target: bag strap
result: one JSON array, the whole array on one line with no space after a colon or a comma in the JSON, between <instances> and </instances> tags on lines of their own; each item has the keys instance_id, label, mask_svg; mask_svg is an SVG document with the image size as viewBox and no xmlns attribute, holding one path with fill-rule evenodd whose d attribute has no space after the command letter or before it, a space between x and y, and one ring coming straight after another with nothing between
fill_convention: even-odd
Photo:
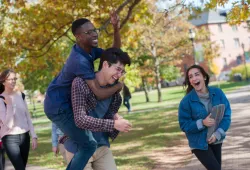
<instances>
[{"instance_id":1,"label":"bag strap","mask_svg":"<svg viewBox=\"0 0 250 170\"><path fill-rule=\"evenodd\" d=\"M7 106L4 100L5 100L5 97L1 95L0 94L0 98L2 98L5 106L6 108Z\"/></svg>"},{"instance_id":2,"label":"bag strap","mask_svg":"<svg viewBox=\"0 0 250 170\"><path fill-rule=\"evenodd\" d=\"M22 92L21 92L23 100L25 100L25 94Z\"/></svg>"},{"instance_id":3,"label":"bag strap","mask_svg":"<svg viewBox=\"0 0 250 170\"><path fill-rule=\"evenodd\" d=\"M2 98L5 105L6 108L7 106L7 105L4 100L5 100L5 97L1 95L0 94L0 98ZM21 92L22 98L24 101L25 99L25 94Z\"/></svg>"}]
</instances>

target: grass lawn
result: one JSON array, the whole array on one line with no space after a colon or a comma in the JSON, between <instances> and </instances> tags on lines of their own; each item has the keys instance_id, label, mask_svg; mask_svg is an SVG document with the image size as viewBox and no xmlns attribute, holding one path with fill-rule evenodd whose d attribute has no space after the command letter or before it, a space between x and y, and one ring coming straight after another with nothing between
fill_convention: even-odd
<instances>
[{"instance_id":1,"label":"grass lawn","mask_svg":"<svg viewBox=\"0 0 250 170\"><path fill-rule=\"evenodd\" d=\"M119 170L151 170L155 162L152 159L152 154L157 150L166 148L166 147L175 145L183 135L179 128L177 117L177 108L179 102L184 95L183 87L172 87L170 88L166 88L162 90L163 102L159 103L157 101L157 94L156 90L152 90L150 93L151 102L145 104L145 97L143 92L132 93L133 114L126 114L126 110L123 105L120 110L122 115L127 119L133 123L133 130L128 133L121 133L117 139L113 142L111 142L111 147ZM51 123L44 114L42 104L36 105L36 109L33 120L34 126L39 138L39 145L36 151L30 151L29 164L44 166L56 169L65 169L65 166L61 157L62 156L55 157L51 150ZM250 83L243 82L235 83L228 83L224 82L219 85L225 92L229 92ZM217 86L217 84L213 82L212 86ZM29 107L32 111L32 106Z\"/></svg>"}]
</instances>

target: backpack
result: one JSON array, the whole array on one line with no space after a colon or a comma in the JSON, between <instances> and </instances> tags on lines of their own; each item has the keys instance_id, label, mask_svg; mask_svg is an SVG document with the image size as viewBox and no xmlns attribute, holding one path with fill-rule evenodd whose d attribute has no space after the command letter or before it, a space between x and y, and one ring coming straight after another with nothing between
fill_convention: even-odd
<instances>
[{"instance_id":1,"label":"backpack","mask_svg":"<svg viewBox=\"0 0 250 170\"><path fill-rule=\"evenodd\" d=\"M21 92L23 100L25 100L25 94ZM5 97L0 95L0 99L1 98L4 100L5 100ZM5 107L6 107L6 103L4 101Z\"/></svg>"}]
</instances>

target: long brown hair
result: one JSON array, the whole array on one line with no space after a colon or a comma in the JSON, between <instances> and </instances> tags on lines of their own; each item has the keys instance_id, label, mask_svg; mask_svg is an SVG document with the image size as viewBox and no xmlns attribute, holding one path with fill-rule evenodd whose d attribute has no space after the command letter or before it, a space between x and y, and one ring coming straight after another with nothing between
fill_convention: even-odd
<instances>
[{"instance_id":1,"label":"long brown hair","mask_svg":"<svg viewBox=\"0 0 250 170\"><path fill-rule=\"evenodd\" d=\"M0 78L0 94L2 94L4 92L5 88L5 86L3 84L8 77L9 77L10 73L15 73L13 69L8 69L4 70L2 73L1 71Z\"/></svg>"},{"instance_id":2,"label":"long brown hair","mask_svg":"<svg viewBox=\"0 0 250 170\"><path fill-rule=\"evenodd\" d=\"M190 82L189 79L189 78L188 74L190 70L194 68L199 69L205 79L205 83L206 87L208 86L210 77L207 72L203 69L204 68L198 65L192 65L192 66L188 68L185 74L184 88L186 88L186 94L188 94L193 88L193 87Z\"/></svg>"}]
</instances>

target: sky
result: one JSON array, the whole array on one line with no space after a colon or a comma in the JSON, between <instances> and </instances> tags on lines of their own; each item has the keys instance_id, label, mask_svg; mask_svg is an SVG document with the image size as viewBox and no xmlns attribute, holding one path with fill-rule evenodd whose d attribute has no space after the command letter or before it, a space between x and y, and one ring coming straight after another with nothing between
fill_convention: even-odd
<instances>
[{"instance_id":1,"label":"sky","mask_svg":"<svg viewBox=\"0 0 250 170\"><path fill-rule=\"evenodd\" d=\"M170 7L168 6L173 4L177 1L175 0L158 0L158 2L156 3L159 8L162 9L160 8L164 9L168 9L166 8ZM198 6L202 6L202 2L207 2L211 0L183 0L181 1L186 1L186 3L194 3L194 5ZM229 1L224 7L220 6L217 7L220 9L230 9L232 7L232 3L235 2L239 2L239 0L229 0Z\"/></svg>"}]
</instances>

